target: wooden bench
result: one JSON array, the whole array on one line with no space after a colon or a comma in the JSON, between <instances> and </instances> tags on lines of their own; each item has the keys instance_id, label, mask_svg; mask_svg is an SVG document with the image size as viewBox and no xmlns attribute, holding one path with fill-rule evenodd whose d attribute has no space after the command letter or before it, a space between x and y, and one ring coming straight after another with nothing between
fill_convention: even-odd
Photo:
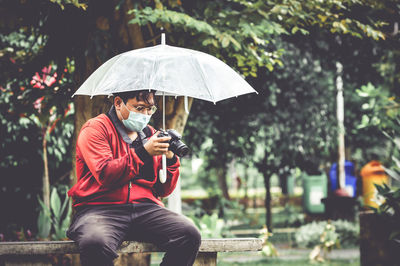
<instances>
[{"instance_id":1,"label":"wooden bench","mask_svg":"<svg viewBox=\"0 0 400 266\"><path fill-rule=\"evenodd\" d=\"M77 244L73 241L31 241L27 242L0 242L0 265L52 265L41 260L47 255L52 254L56 255L73 254L79 253ZM255 238L227 238L225 239L203 239L201 244L199 253L195 261L195 265L216 265L218 252L234 252L257 251L262 250L262 240ZM117 252L123 254L137 253L164 252L153 244L131 241L124 241Z\"/></svg>"}]
</instances>

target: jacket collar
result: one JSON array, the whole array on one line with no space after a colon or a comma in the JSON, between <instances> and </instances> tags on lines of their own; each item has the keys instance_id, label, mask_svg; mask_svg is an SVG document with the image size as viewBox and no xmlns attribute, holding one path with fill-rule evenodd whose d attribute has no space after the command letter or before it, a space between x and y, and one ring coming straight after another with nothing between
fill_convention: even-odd
<instances>
[{"instance_id":1,"label":"jacket collar","mask_svg":"<svg viewBox=\"0 0 400 266\"><path fill-rule=\"evenodd\" d=\"M121 121L119 119L116 113L115 107L113 106L112 106L107 114L114 126L117 130L120 135L126 143L131 144L133 143L133 140L129 138L125 127ZM139 138L139 133L138 136Z\"/></svg>"}]
</instances>

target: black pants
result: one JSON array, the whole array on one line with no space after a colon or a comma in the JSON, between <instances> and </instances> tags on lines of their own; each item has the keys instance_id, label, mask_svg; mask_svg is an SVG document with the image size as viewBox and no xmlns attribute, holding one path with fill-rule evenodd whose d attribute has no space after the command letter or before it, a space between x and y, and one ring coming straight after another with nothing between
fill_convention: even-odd
<instances>
[{"instance_id":1,"label":"black pants","mask_svg":"<svg viewBox=\"0 0 400 266\"><path fill-rule=\"evenodd\" d=\"M168 210L154 203L141 203L137 204L86 206L78 208L70 227L67 232L67 236L78 243L82 265L88 266L101 265L113 265L113 260L118 257L116 250L124 240L133 240L153 243L166 251L163 259L161 265L192 265L197 255L201 240L199 232L195 226L185 217Z\"/></svg>"}]
</instances>

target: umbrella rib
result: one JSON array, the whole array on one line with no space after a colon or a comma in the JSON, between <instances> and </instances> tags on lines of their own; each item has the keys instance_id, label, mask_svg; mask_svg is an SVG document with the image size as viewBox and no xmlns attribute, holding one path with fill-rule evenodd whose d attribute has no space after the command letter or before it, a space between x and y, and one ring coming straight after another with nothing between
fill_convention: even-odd
<instances>
[{"instance_id":1,"label":"umbrella rib","mask_svg":"<svg viewBox=\"0 0 400 266\"><path fill-rule=\"evenodd\" d=\"M156 56L154 61L153 59L153 61L151 75L149 77L150 81L149 83L149 87L154 87L155 79L156 73L158 72L159 62L158 58ZM156 88L155 88L156 90L158 89Z\"/></svg>"},{"instance_id":2,"label":"umbrella rib","mask_svg":"<svg viewBox=\"0 0 400 266\"><path fill-rule=\"evenodd\" d=\"M114 60L113 61L106 73L110 72L121 58L122 53L110 59L110 60ZM99 84L102 84L104 79L106 79L107 75L103 75L103 77L94 85L96 85L94 90L91 95L91 99L94 96L99 95L101 94L96 94L96 91L99 86ZM104 63L105 65L108 61Z\"/></svg>"},{"instance_id":3,"label":"umbrella rib","mask_svg":"<svg viewBox=\"0 0 400 266\"><path fill-rule=\"evenodd\" d=\"M210 96L210 97L215 104L215 100L213 94L212 94L210 89L207 83L207 76L202 67L196 59L195 61L193 54L190 54L191 60L200 73L201 78Z\"/></svg>"}]
</instances>

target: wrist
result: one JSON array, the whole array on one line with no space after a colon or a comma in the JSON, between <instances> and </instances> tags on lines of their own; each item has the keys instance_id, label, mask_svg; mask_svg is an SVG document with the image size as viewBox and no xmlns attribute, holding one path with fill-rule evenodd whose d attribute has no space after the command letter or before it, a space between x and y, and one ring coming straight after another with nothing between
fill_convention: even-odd
<instances>
[{"instance_id":1,"label":"wrist","mask_svg":"<svg viewBox=\"0 0 400 266\"><path fill-rule=\"evenodd\" d=\"M173 158L175 154L171 151L168 151L166 155L167 159L172 159Z\"/></svg>"}]
</instances>

